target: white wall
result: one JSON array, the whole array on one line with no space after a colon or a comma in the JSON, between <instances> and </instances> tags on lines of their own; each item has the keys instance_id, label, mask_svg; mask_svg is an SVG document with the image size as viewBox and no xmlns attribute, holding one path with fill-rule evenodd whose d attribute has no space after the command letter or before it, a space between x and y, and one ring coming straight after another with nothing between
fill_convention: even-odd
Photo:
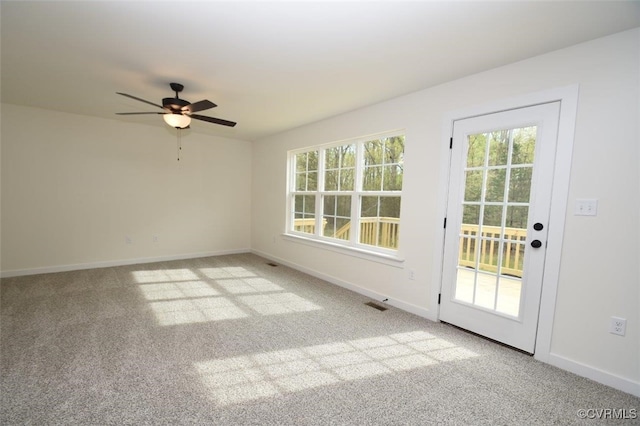
<instances>
[{"instance_id":1,"label":"white wall","mask_svg":"<svg viewBox=\"0 0 640 426\"><path fill-rule=\"evenodd\" d=\"M96 265L250 250L250 225L251 143L203 135L192 130L183 132L181 161L176 161L177 133L159 121L156 125L136 124L2 104L1 161L1 263L3 275L63 269L71 265L82 267ZM132 244L125 244L125 236L131 237Z\"/></svg>"},{"instance_id":2,"label":"white wall","mask_svg":"<svg viewBox=\"0 0 640 426\"><path fill-rule=\"evenodd\" d=\"M255 251L369 295L388 297L398 305L432 319L436 317L433 300L441 284L434 279L442 222L442 189L446 185L441 171L448 166L442 161L444 149L443 118L451 111L579 83L579 98L569 199L551 350L552 363L640 395L640 298L639 291L640 179L639 174L640 28L520 62L338 116L258 141L253 152L253 186L252 247ZM404 268L415 269L416 281L410 281L404 269L297 243L280 237L284 230L287 150L399 128L406 129L405 175L402 207L401 240ZM576 198L598 198L598 217L579 217L572 214ZM615 315L628 319L626 338L608 334L609 318Z\"/></svg>"}]
</instances>

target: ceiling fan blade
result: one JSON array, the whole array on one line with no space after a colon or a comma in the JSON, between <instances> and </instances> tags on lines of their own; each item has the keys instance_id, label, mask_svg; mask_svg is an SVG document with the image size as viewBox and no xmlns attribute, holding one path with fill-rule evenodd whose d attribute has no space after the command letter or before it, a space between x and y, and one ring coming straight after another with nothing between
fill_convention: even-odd
<instances>
[{"instance_id":1,"label":"ceiling fan blade","mask_svg":"<svg viewBox=\"0 0 640 426\"><path fill-rule=\"evenodd\" d=\"M123 113L115 113L118 115L134 115L151 114L160 114L162 115L166 113L162 112L125 112Z\"/></svg>"},{"instance_id":2,"label":"ceiling fan blade","mask_svg":"<svg viewBox=\"0 0 640 426\"><path fill-rule=\"evenodd\" d=\"M162 106L143 99L124 93L119 92L115 92L118 94L123 96L128 97L135 100L146 103L150 105L155 106L159 108L164 109L164 107Z\"/></svg>"},{"instance_id":3,"label":"ceiling fan blade","mask_svg":"<svg viewBox=\"0 0 640 426\"><path fill-rule=\"evenodd\" d=\"M196 119L213 123L231 127L233 127L238 123L230 121L217 118L199 115L195 114L191 114L190 117Z\"/></svg>"},{"instance_id":4,"label":"ceiling fan blade","mask_svg":"<svg viewBox=\"0 0 640 426\"><path fill-rule=\"evenodd\" d=\"M212 102L208 100L203 100L188 105L182 108L182 111L189 112L187 113L192 113L212 108L216 107L217 105Z\"/></svg>"}]
</instances>

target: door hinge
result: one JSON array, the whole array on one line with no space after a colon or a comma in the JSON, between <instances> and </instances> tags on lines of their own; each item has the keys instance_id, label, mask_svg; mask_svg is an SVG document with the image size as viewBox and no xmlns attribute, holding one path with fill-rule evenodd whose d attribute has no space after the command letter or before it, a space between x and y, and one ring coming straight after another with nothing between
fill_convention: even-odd
<instances>
[{"instance_id":1,"label":"door hinge","mask_svg":"<svg viewBox=\"0 0 640 426\"><path fill-rule=\"evenodd\" d=\"M450 144L449 149L452 149L453 141L453 137L451 137L450 140Z\"/></svg>"},{"instance_id":2,"label":"door hinge","mask_svg":"<svg viewBox=\"0 0 640 426\"><path fill-rule=\"evenodd\" d=\"M441 303L441 294L439 294L438 297L438 305L442 304Z\"/></svg>"},{"instance_id":3,"label":"door hinge","mask_svg":"<svg viewBox=\"0 0 640 426\"><path fill-rule=\"evenodd\" d=\"M447 222L447 218L445 216L444 221L443 227L446 229Z\"/></svg>"}]
</instances>

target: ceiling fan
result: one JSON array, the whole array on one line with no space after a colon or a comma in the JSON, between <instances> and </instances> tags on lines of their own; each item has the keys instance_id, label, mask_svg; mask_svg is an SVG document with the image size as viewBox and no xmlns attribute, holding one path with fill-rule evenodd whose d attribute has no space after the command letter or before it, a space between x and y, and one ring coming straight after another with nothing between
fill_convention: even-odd
<instances>
[{"instance_id":1,"label":"ceiling fan","mask_svg":"<svg viewBox=\"0 0 640 426\"><path fill-rule=\"evenodd\" d=\"M175 93L175 98L170 97L162 99L162 106L126 93L116 92L117 94L149 104L162 109L162 112L133 112L115 113L120 115L162 114L164 119L167 124L178 129L189 128L190 123L192 118L216 124L232 127L236 126L236 122L226 120L213 117L205 116L194 113L218 106L209 100L203 100L193 103L187 101L179 98L179 94L184 88L183 84L175 83L170 83L170 87Z\"/></svg>"}]
</instances>

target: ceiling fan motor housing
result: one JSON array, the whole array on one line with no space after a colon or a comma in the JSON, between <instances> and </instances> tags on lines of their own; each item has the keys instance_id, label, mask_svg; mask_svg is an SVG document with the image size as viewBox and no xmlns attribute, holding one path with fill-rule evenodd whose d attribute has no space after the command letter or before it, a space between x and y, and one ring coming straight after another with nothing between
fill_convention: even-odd
<instances>
[{"instance_id":1,"label":"ceiling fan motor housing","mask_svg":"<svg viewBox=\"0 0 640 426\"><path fill-rule=\"evenodd\" d=\"M164 108L168 108L172 110L174 112L179 112L183 109L182 108L187 106L191 103L187 101L176 97L177 98L163 98L163 102L162 103Z\"/></svg>"}]
</instances>

